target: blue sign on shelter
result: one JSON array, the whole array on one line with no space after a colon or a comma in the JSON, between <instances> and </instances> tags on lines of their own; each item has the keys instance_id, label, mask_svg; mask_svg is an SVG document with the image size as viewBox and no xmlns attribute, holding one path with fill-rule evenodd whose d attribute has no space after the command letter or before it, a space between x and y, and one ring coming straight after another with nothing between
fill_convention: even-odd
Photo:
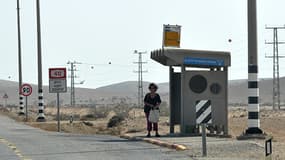
<instances>
[{"instance_id":1,"label":"blue sign on shelter","mask_svg":"<svg viewBox=\"0 0 285 160\"><path fill-rule=\"evenodd\" d=\"M225 65L224 62L224 60L220 59L203 58L190 57L185 57L184 60L184 64L189 65L210 66L218 66L220 67Z\"/></svg>"}]
</instances>

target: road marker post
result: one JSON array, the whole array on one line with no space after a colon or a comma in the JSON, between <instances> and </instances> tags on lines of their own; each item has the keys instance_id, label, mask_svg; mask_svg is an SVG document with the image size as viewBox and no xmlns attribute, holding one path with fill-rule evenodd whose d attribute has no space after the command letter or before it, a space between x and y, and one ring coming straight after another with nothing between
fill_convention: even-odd
<instances>
[{"instance_id":1,"label":"road marker post","mask_svg":"<svg viewBox=\"0 0 285 160\"><path fill-rule=\"evenodd\" d=\"M272 160L272 137L268 138L265 142L265 160Z\"/></svg>"},{"instance_id":2,"label":"road marker post","mask_svg":"<svg viewBox=\"0 0 285 160\"><path fill-rule=\"evenodd\" d=\"M49 68L49 92L52 93L57 93L57 131L59 132L61 131L60 124L60 93L64 93L67 92L66 74L66 68Z\"/></svg>"}]
</instances>

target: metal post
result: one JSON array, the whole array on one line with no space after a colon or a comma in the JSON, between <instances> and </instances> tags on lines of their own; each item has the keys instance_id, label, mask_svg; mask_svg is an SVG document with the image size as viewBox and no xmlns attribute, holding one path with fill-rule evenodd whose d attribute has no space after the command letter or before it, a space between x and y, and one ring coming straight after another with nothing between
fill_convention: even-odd
<instances>
[{"instance_id":1,"label":"metal post","mask_svg":"<svg viewBox=\"0 0 285 160\"><path fill-rule=\"evenodd\" d=\"M60 125L60 105L59 102L60 104L59 100L60 102L59 93L57 93L57 118L58 132L62 131L61 130Z\"/></svg>"},{"instance_id":2,"label":"metal post","mask_svg":"<svg viewBox=\"0 0 285 160\"><path fill-rule=\"evenodd\" d=\"M37 121L39 122L43 122L45 121L44 108L43 92L42 79L42 54L41 37L41 31L40 14L40 0L36 0L36 6L37 24L37 42L38 60L38 114Z\"/></svg>"},{"instance_id":3,"label":"metal post","mask_svg":"<svg viewBox=\"0 0 285 160\"><path fill-rule=\"evenodd\" d=\"M25 103L26 115L26 122L28 122L28 97L26 95L25 99Z\"/></svg>"},{"instance_id":4,"label":"metal post","mask_svg":"<svg viewBox=\"0 0 285 160\"><path fill-rule=\"evenodd\" d=\"M71 64L71 100L70 98L71 103L70 101L72 107L74 107L75 103L75 99L74 84L74 63L73 62L69 63Z\"/></svg>"},{"instance_id":5,"label":"metal post","mask_svg":"<svg viewBox=\"0 0 285 160\"><path fill-rule=\"evenodd\" d=\"M285 56L280 56L279 53L279 44L285 44L285 42L280 42L278 39L278 29L285 29L285 26L281 27L266 27L266 29L272 29L273 31L273 41L271 42L266 42L266 44L272 44L273 46L273 51L272 56L266 56L266 58L272 58L273 60L273 95L272 93L273 99L273 109L280 109L280 85L279 68L279 58L285 58Z\"/></svg>"},{"instance_id":6,"label":"metal post","mask_svg":"<svg viewBox=\"0 0 285 160\"><path fill-rule=\"evenodd\" d=\"M246 130L246 134L261 134L264 132L259 128L260 126L259 113L260 108L259 107L259 97L258 76L258 65L257 34L257 21L256 4L256 0L248 0L248 129Z\"/></svg>"},{"instance_id":7,"label":"metal post","mask_svg":"<svg viewBox=\"0 0 285 160\"><path fill-rule=\"evenodd\" d=\"M173 118L172 114L174 114L171 112L175 112L171 109L173 108L172 104L173 106L172 98L172 94L173 90L172 92L173 74L174 70L171 65L170 67L169 65L169 102L170 118L170 134L174 134L175 128L173 121L174 121Z\"/></svg>"},{"instance_id":8,"label":"metal post","mask_svg":"<svg viewBox=\"0 0 285 160\"><path fill-rule=\"evenodd\" d=\"M7 106L7 99L5 97L4 104L4 108L8 107Z\"/></svg>"},{"instance_id":9,"label":"metal post","mask_svg":"<svg viewBox=\"0 0 285 160\"><path fill-rule=\"evenodd\" d=\"M138 63L138 107L141 107L141 91L140 93L141 87L141 82L140 84L141 77L140 79L141 75L140 63ZM138 52L139 56L139 61L137 62L141 62L141 54L142 53Z\"/></svg>"},{"instance_id":10,"label":"metal post","mask_svg":"<svg viewBox=\"0 0 285 160\"><path fill-rule=\"evenodd\" d=\"M17 0L17 24L18 40L18 64L19 80L19 86L18 90L19 96L19 115L23 115L25 114L24 111L24 104L23 99L24 101L23 97L20 92L22 91L20 91L22 84L22 66L21 49L21 32L20 15L20 4L19 0Z\"/></svg>"},{"instance_id":11,"label":"metal post","mask_svg":"<svg viewBox=\"0 0 285 160\"><path fill-rule=\"evenodd\" d=\"M229 128L228 123L228 116L227 117L226 115L225 126L223 128L224 135L228 135L228 126ZM228 86L228 67L224 67L224 71L226 76L225 82L224 82L226 87L227 86ZM228 97L228 87L226 89L226 97ZM226 101L226 105L230 104L228 102L228 98L226 98L225 101ZM228 115L228 111L228 107L226 107L226 112L225 110L226 114L227 115Z\"/></svg>"},{"instance_id":12,"label":"metal post","mask_svg":"<svg viewBox=\"0 0 285 160\"><path fill-rule=\"evenodd\" d=\"M72 62L73 61L68 61L67 65L68 64L70 64L70 69L67 70L70 71L70 76L69 76L71 79L70 96L70 105L74 107L75 107L76 100L75 99L75 84L78 84L76 83L75 82L75 78L78 78L75 73L77 71L79 71L75 68L75 64L82 64L82 63L74 61ZM80 84L83 83L82 81Z\"/></svg>"},{"instance_id":13,"label":"metal post","mask_svg":"<svg viewBox=\"0 0 285 160\"><path fill-rule=\"evenodd\" d=\"M186 127L184 119L184 98L185 97L181 96L181 116L180 131L183 134L187 133L186 132ZM181 95L184 95L183 91L184 92L185 73L186 71L185 65L182 65L181 68Z\"/></svg>"},{"instance_id":14,"label":"metal post","mask_svg":"<svg viewBox=\"0 0 285 160\"><path fill-rule=\"evenodd\" d=\"M206 157L207 155L207 151L206 136L207 136L206 133L206 124L202 124L202 151L203 157Z\"/></svg>"},{"instance_id":15,"label":"metal post","mask_svg":"<svg viewBox=\"0 0 285 160\"><path fill-rule=\"evenodd\" d=\"M143 101L144 97L143 92L143 73L145 73L148 71L143 71L143 64L145 64L148 62L143 62L142 59L142 54L146 54L146 52L140 52L136 50L135 49L134 54L138 54L138 62L134 62L134 64L138 64L138 71L133 71L136 73L138 73L138 107L142 107L143 105Z\"/></svg>"}]
</instances>

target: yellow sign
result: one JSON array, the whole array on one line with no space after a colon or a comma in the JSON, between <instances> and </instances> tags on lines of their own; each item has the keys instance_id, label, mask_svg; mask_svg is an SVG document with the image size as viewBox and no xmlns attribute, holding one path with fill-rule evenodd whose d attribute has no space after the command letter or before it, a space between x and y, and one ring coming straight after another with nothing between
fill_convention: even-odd
<instances>
[{"instance_id":1,"label":"yellow sign","mask_svg":"<svg viewBox=\"0 0 285 160\"><path fill-rule=\"evenodd\" d=\"M175 25L164 25L164 32L163 47L175 47L180 48L180 38L181 26Z\"/></svg>"}]
</instances>

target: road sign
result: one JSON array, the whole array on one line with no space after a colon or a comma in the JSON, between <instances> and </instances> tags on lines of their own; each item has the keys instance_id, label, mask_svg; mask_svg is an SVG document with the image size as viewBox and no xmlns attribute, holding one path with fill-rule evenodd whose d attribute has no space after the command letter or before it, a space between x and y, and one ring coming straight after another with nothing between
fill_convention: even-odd
<instances>
[{"instance_id":1,"label":"road sign","mask_svg":"<svg viewBox=\"0 0 285 160\"><path fill-rule=\"evenodd\" d=\"M164 25L163 32L163 47L175 47L180 48L180 40L181 30L181 26L177 25Z\"/></svg>"},{"instance_id":2,"label":"road sign","mask_svg":"<svg viewBox=\"0 0 285 160\"><path fill-rule=\"evenodd\" d=\"M50 68L49 71L49 78L52 79L65 79L66 77L66 68Z\"/></svg>"},{"instance_id":3,"label":"road sign","mask_svg":"<svg viewBox=\"0 0 285 160\"><path fill-rule=\"evenodd\" d=\"M52 93L62 93L67 92L67 88L66 75L66 68L50 68L49 71L49 92Z\"/></svg>"},{"instance_id":4,"label":"road sign","mask_svg":"<svg viewBox=\"0 0 285 160\"><path fill-rule=\"evenodd\" d=\"M49 82L49 89L50 93L56 93L61 92L59 93L66 92L67 92L67 87L66 80L64 79L50 79Z\"/></svg>"},{"instance_id":5,"label":"road sign","mask_svg":"<svg viewBox=\"0 0 285 160\"><path fill-rule=\"evenodd\" d=\"M196 107L195 105L196 111L196 123L199 124L211 124L212 122L212 110L211 101L209 100L200 100L196 101Z\"/></svg>"},{"instance_id":6,"label":"road sign","mask_svg":"<svg viewBox=\"0 0 285 160\"><path fill-rule=\"evenodd\" d=\"M58 132L60 132L60 99L59 94L65 92L67 92L66 74L66 68L50 68L49 71L49 92L52 93L57 93L57 120Z\"/></svg>"},{"instance_id":7,"label":"road sign","mask_svg":"<svg viewBox=\"0 0 285 160\"><path fill-rule=\"evenodd\" d=\"M29 97L32 93L32 86L28 84L23 84L21 87L21 89L20 94L27 97L28 95Z\"/></svg>"}]
</instances>

